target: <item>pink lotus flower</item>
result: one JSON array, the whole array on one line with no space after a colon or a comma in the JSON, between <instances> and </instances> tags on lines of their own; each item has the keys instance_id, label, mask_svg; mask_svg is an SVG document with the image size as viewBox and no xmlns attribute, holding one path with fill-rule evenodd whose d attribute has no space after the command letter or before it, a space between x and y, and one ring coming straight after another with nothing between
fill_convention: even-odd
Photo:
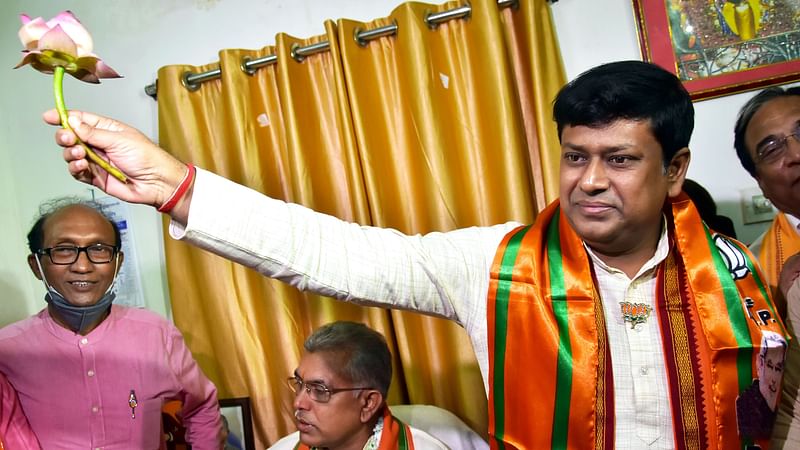
<instances>
[{"instance_id":1,"label":"pink lotus flower","mask_svg":"<svg viewBox=\"0 0 800 450\"><path fill-rule=\"evenodd\" d=\"M63 128L71 130L68 121L68 114L63 95L63 75L67 72L79 80L91 83L100 83L99 78L120 78L117 73L102 62L99 57L93 54L93 42L90 34L70 11L65 11L46 22L40 17L33 19L24 14L20 15L22 26L17 34L25 47L23 59L15 68L29 64L38 71L48 74L53 74L53 84L56 107ZM85 149L88 158L93 162L124 183L127 178L120 170L113 166L82 141L76 135L77 143Z\"/></svg>"},{"instance_id":2,"label":"pink lotus flower","mask_svg":"<svg viewBox=\"0 0 800 450\"><path fill-rule=\"evenodd\" d=\"M54 73L56 67L63 67L65 71L81 81L92 83L99 83L99 78L120 78L118 74L93 53L93 41L88 31L70 11L65 11L46 22L40 17L33 19L24 14L20 15L22 26L19 31L18 35L25 48L23 58L15 68L29 64L37 70L44 73L50 74Z\"/></svg>"}]
</instances>

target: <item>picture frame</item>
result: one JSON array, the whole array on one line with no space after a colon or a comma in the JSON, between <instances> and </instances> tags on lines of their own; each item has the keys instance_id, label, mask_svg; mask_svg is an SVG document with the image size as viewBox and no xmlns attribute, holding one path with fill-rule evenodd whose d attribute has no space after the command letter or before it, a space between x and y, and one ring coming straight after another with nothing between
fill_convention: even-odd
<instances>
[{"instance_id":1,"label":"picture frame","mask_svg":"<svg viewBox=\"0 0 800 450\"><path fill-rule=\"evenodd\" d=\"M228 434L225 449L248 450L255 450L250 402L249 397L238 397L240 398L219 399L220 411L228 427Z\"/></svg>"},{"instance_id":2,"label":"picture frame","mask_svg":"<svg viewBox=\"0 0 800 450\"><path fill-rule=\"evenodd\" d=\"M655 63L678 76L694 100L702 100L800 80L800 13L797 2L784 0L632 0L642 56L644 60Z\"/></svg>"}]
</instances>

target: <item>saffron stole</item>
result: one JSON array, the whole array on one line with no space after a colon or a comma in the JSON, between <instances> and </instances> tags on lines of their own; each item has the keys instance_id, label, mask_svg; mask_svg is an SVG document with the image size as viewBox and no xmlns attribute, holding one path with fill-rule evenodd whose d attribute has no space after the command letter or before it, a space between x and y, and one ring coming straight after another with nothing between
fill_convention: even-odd
<instances>
[{"instance_id":1,"label":"saffron stole","mask_svg":"<svg viewBox=\"0 0 800 450\"><path fill-rule=\"evenodd\" d=\"M790 256L800 252L800 237L786 218L785 213L779 213L765 234L761 244L758 260L773 294L777 294L775 298L776 306L783 318L786 313L786 302L778 292L778 285L780 273L784 263Z\"/></svg>"}]
</instances>

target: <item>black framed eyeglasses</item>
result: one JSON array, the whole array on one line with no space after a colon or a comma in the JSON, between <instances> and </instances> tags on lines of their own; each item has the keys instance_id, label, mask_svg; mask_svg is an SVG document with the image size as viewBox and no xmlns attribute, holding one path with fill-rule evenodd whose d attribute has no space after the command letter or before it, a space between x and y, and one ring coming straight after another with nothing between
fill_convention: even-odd
<instances>
[{"instance_id":1,"label":"black framed eyeglasses","mask_svg":"<svg viewBox=\"0 0 800 450\"><path fill-rule=\"evenodd\" d=\"M785 136L768 140L757 146L756 153L757 163L761 163L770 164L780 160L785 153L788 147L788 139L793 138L800 143L800 124L798 124L793 132Z\"/></svg>"},{"instance_id":2,"label":"black framed eyeglasses","mask_svg":"<svg viewBox=\"0 0 800 450\"><path fill-rule=\"evenodd\" d=\"M117 248L110 245L98 243L83 247L64 245L41 249L36 252L40 255L47 255L52 263L58 265L69 265L76 262L81 252L85 252L90 262L97 264L102 264L111 262L117 254Z\"/></svg>"},{"instance_id":3,"label":"black framed eyeglasses","mask_svg":"<svg viewBox=\"0 0 800 450\"><path fill-rule=\"evenodd\" d=\"M314 401L321 403L327 403L332 395L340 392L362 390L368 390L374 388L368 387L338 388L330 388L321 383L311 382L305 382L299 377L294 376L287 379L287 386L298 396L304 389Z\"/></svg>"}]
</instances>

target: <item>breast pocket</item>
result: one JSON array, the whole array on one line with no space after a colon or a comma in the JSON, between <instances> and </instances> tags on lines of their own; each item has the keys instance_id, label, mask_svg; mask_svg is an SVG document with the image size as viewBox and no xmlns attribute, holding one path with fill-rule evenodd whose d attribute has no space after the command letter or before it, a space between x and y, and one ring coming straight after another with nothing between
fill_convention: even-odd
<instances>
[{"instance_id":1,"label":"breast pocket","mask_svg":"<svg viewBox=\"0 0 800 450\"><path fill-rule=\"evenodd\" d=\"M160 398L139 400L132 417L130 407L128 413L130 423L128 444L128 448L155 450L160 448L162 436L162 401Z\"/></svg>"}]
</instances>

